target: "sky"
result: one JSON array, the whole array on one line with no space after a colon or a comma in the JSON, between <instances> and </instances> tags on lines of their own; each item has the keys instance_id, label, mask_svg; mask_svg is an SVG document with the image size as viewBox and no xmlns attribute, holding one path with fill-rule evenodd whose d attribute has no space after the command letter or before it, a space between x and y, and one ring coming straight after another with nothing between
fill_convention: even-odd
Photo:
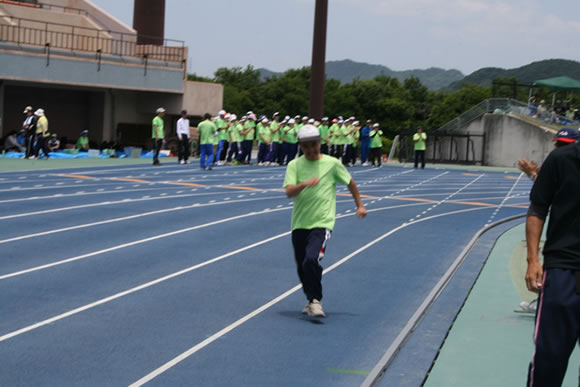
<instances>
[{"instance_id":1,"label":"sky","mask_svg":"<svg viewBox=\"0 0 580 387\"><path fill-rule=\"evenodd\" d=\"M580 35L580 0L329 0L326 61L349 59L359 62L383 65L397 71L435 67L458 70L467 75L483 67L516 68L539 60L556 58L580 61L579 39ZM210 78L219 67L244 67L264 68L278 72L311 65L315 0L166 0L165 27L165 38L185 41L189 49L188 72ZM133 0L90 0L95 4L131 27L133 22Z\"/></svg>"}]
</instances>

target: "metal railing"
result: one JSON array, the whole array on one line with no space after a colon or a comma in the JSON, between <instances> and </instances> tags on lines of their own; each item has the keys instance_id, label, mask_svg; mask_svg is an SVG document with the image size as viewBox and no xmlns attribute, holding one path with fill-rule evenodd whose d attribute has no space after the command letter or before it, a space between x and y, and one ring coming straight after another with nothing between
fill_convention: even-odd
<instances>
[{"instance_id":1,"label":"metal railing","mask_svg":"<svg viewBox=\"0 0 580 387\"><path fill-rule=\"evenodd\" d=\"M117 32L86 27L40 21L9 16L3 16L4 19L10 20L11 24L0 24L0 41L15 43L19 45L27 45L75 51L80 51L96 53L107 55L136 57L146 60L156 60L166 62L184 63L185 53L184 42L170 39L163 39L163 45L137 45L137 34Z\"/></svg>"},{"instance_id":2,"label":"metal railing","mask_svg":"<svg viewBox=\"0 0 580 387\"><path fill-rule=\"evenodd\" d=\"M517 114L529 115L529 109L527 104L519 101L507 98L491 98L483 101L436 130L436 132L443 133L451 133L459 129L482 115L486 113L492 113L498 109L504 112L513 112Z\"/></svg>"},{"instance_id":3,"label":"metal railing","mask_svg":"<svg viewBox=\"0 0 580 387\"><path fill-rule=\"evenodd\" d=\"M64 13L71 13L81 15L88 16L88 12L87 11L82 9L63 6L53 4L45 3L37 3L39 7L39 8L44 9L51 11L56 10L62 11Z\"/></svg>"}]
</instances>

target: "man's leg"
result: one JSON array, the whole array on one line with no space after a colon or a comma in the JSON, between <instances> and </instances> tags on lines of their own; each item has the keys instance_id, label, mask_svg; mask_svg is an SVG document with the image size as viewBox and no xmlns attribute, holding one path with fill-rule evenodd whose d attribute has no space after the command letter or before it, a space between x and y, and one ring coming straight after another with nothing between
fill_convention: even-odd
<instances>
[{"instance_id":1,"label":"man's leg","mask_svg":"<svg viewBox=\"0 0 580 387\"><path fill-rule=\"evenodd\" d=\"M298 274L302 284L304 293L309 301L315 300L322 301L322 285L321 283L323 270L320 262L324 256L327 241L330 239L330 231L325 229L318 228L310 230L294 230L292 233L292 240L294 248Z\"/></svg>"},{"instance_id":2,"label":"man's leg","mask_svg":"<svg viewBox=\"0 0 580 387\"><path fill-rule=\"evenodd\" d=\"M565 375L569 358L578 339L580 324L579 317L580 313L580 295L576 293L576 279L573 271L560 269L548 269L544 274L543 284L536 313L536 322L534 335L535 347L535 352L529 367L527 387L561 386Z\"/></svg>"},{"instance_id":3,"label":"man's leg","mask_svg":"<svg viewBox=\"0 0 580 387\"><path fill-rule=\"evenodd\" d=\"M415 150L414 155L414 168L417 168L418 166L419 156L419 152Z\"/></svg>"},{"instance_id":4,"label":"man's leg","mask_svg":"<svg viewBox=\"0 0 580 387\"><path fill-rule=\"evenodd\" d=\"M217 148L215 155L215 160L217 165L218 163L216 162L220 161L220 159L224 146L225 140L219 140Z\"/></svg>"},{"instance_id":5,"label":"man's leg","mask_svg":"<svg viewBox=\"0 0 580 387\"><path fill-rule=\"evenodd\" d=\"M202 144L201 146L200 144L200 167L201 169L205 169L206 165L206 161L207 153L206 155L207 149L207 148L206 144Z\"/></svg>"},{"instance_id":6,"label":"man's leg","mask_svg":"<svg viewBox=\"0 0 580 387\"><path fill-rule=\"evenodd\" d=\"M207 167L210 168L213 166L214 152L214 147L211 143L210 145L207 145L207 150L208 156Z\"/></svg>"},{"instance_id":7,"label":"man's leg","mask_svg":"<svg viewBox=\"0 0 580 387\"><path fill-rule=\"evenodd\" d=\"M421 151L420 152L421 164L421 168L424 169L425 167L425 151L423 150Z\"/></svg>"},{"instance_id":8,"label":"man's leg","mask_svg":"<svg viewBox=\"0 0 580 387\"><path fill-rule=\"evenodd\" d=\"M184 139L182 138L178 138L178 163L181 163L182 160L184 160L184 156L185 148Z\"/></svg>"}]
</instances>

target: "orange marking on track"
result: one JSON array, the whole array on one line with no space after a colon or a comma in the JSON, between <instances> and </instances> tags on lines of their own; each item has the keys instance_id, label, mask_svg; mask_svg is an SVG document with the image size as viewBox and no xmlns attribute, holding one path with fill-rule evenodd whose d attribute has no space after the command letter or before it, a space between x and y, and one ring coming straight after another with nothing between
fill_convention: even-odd
<instances>
[{"instance_id":1,"label":"orange marking on track","mask_svg":"<svg viewBox=\"0 0 580 387\"><path fill-rule=\"evenodd\" d=\"M469 173L463 173L464 176L481 176L481 174Z\"/></svg>"},{"instance_id":2,"label":"orange marking on track","mask_svg":"<svg viewBox=\"0 0 580 387\"><path fill-rule=\"evenodd\" d=\"M365 198L374 199L378 199L379 197L369 195L361 194L360 193L360 197ZM337 193L337 196L345 196L349 197L353 196L351 194L341 193Z\"/></svg>"},{"instance_id":3,"label":"orange marking on track","mask_svg":"<svg viewBox=\"0 0 580 387\"><path fill-rule=\"evenodd\" d=\"M176 185L190 186L197 187L204 187L207 185L198 184L194 183L176 182L163 182L163 184Z\"/></svg>"},{"instance_id":4,"label":"orange marking on track","mask_svg":"<svg viewBox=\"0 0 580 387\"><path fill-rule=\"evenodd\" d=\"M66 174L65 174L58 174L57 176L73 178L84 179L97 179L94 177L82 175Z\"/></svg>"},{"instance_id":5,"label":"orange marking on track","mask_svg":"<svg viewBox=\"0 0 580 387\"><path fill-rule=\"evenodd\" d=\"M480 202L472 202L462 201L458 201L453 203L462 204L473 205L478 206L482 206L495 207L496 205L488 203Z\"/></svg>"},{"instance_id":6,"label":"orange marking on track","mask_svg":"<svg viewBox=\"0 0 580 387\"><path fill-rule=\"evenodd\" d=\"M245 190L258 191L262 191L262 189L257 189L259 188L241 186L225 185L219 185L218 187L222 188L235 189Z\"/></svg>"},{"instance_id":7,"label":"orange marking on track","mask_svg":"<svg viewBox=\"0 0 580 387\"><path fill-rule=\"evenodd\" d=\"M505 179L516 180L520 179L518 178L520 177L512 176L504 176Z\"/></svg>"},{"instance_id":8,"label":"orange marking on track","mask_svg":"<svg viewBox=\"0 0 580 387\"><path fill-rule=\"evenodd\" d=\"M150 183L150 181L140 179L124 178L111 178L108 180L120 181L129 182L146 183Z\"/></svg>"}]
</instances>

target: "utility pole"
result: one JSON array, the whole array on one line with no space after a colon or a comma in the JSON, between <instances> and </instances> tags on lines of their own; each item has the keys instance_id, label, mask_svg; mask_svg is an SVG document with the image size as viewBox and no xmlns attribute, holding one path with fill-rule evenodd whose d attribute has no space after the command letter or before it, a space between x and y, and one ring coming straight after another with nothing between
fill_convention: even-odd
<instances>
[{"instance_id":1,"label":"utility pole","mask_svg":"<svg viewBox=\"0 0 580 387\"><path fill-rule=\"evenodd\" d=\"M310 90L309 117L320 120L324 113L324 93L325 71L326 34L327 26L328 0L316 0L315 10L312 58L311 73Z\"/></svg>"}]
</instances>

